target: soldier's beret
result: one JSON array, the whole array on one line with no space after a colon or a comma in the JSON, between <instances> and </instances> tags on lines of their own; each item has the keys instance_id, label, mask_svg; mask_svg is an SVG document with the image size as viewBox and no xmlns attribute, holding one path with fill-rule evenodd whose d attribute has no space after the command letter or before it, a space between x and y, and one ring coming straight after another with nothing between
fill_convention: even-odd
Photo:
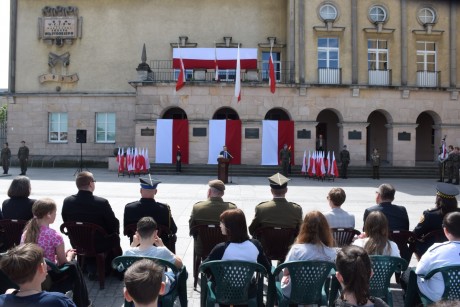
<instances>
[{"instance_id":1,"label":"soldier's beret","mask_svg":"<svg viewBox=\"0 0 460 307\"><path fill-rule=\"evenodd\" d=\"M445 183L438 183L436 187L437 191L437 195L443 198L448 198L452 199L456 197L455 196L459 194L459 190L455 187L452 185Z\"/></svg>"},{"instance_id":2,"label":"soldier's beret","mask_svg":"<svg viewBox=\"0 0 460 307\"><path fill-rule=\"evenodd\" d=\"M217 180L212 180L208 182L209 187L215 188L216 189L220 191L224 191L225 189L225 184L220 180L219 180L215 179Z\"/></svg>"},{"instance_id":3,"label":"soldier's beret","mask_svg":"<svg viewBox=\"0 0 460 307\"><path fill-rule=\"evenodd\" d=\"M271 188L276 189L283 189L287 187L289 179L279 173L276 173L276 174L268 178L269 182Z\"/></svg>"},{"instance_id":4,"label":"soldier's beret","mask_svg":"<svg viewBox=\"0 0 460 307\"><path fill-rule=\"evenodd\" d=\"M158 184L162 182L161 181L150 178L139 178L140 184L142 189L156 189Z\"/></svg>"}]
</instances>

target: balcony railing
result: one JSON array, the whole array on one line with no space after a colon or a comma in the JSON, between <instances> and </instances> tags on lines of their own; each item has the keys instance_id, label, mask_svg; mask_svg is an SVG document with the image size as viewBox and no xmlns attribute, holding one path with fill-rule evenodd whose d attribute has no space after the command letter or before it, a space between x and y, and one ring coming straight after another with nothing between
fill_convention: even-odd
<instances>
[{"instance_id":1,"label":"balcony railing","mask_svg":"<svg viewBox=\"0 0 460 307\"><path fill-rule=\"evenodd\" d=\"M318 83L321 84L341 84L341 68L318 68Z\"/></svg>"},{"instance_id":2,"label":"balcony railing","mask_svg":"<svg viewBox=\"0 0 460 307\"><path fill-rule=\"evenodd\" d=\"M370 85L391 86L392 82L392 71L390 70L369 70L368 73L368 84Z\"/></svg>"},{"instance_id":3,"label":"balcony railing","mask_svg":"<svg viewBox=\"0 0 460 307\"><path fill-rule=\"evenodd\" d=\"M417 86L422 87L439 87L440 83L440 71L417 71Z\"/></svg>"}]
</instances>

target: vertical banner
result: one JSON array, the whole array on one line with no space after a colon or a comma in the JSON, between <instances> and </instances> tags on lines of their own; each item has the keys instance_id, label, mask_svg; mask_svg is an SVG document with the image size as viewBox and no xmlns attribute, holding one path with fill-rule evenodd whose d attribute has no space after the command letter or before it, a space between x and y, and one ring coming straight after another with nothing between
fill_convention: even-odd
<instances>
[{"instance_id":1,"label":"vertical banner","mask_svg":"<svg viewBox=\"0 0 460 307\"><path fill-rule=\"evenodd\" d=\"M233 157L230 164L241 164L241 130L242 132L241 124L241 120L209 120L209 141L208 160L208 164L217 164L217 159L224 145L226 145L228 150Z\"/></svg>"},{"instance_id":2,"label":"vertical banner","mask_svg":"<svg viewBox=\"0 0 460 307\"><path fill-rule=\"evenodd\" d=\"M188 120L158 119L157 121L155 163L176 163L176 157L177 151L180 147L182 163L187 164L189 160L189 143Z\"/></svg>"},{"instance_id":3,"label":"vertical banner","mask_svg":"<svg viewBox=\"0 0 460 307\"><path fill-rule=\"evenodd\" d=\"M279 165L279 153L282 148L285 143L290 147L291 155L291 165L294 165L294 121L286 121L264 120L262 123L262 165Z\"/></svg>"}]
</instances>

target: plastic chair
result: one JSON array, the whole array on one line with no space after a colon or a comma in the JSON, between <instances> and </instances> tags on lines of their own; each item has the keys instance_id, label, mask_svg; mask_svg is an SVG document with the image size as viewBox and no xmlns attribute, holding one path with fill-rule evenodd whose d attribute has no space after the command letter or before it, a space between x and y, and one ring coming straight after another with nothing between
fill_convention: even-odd
<instances>
[{"instance_id":1,"label":"plastic chair","mask_svg":"<svg viewBox=\"0 0 460 307\"><path fill-rule=\"evenodd\" d=\"M394 230L389 232L389 240L394 241L398 247L401 257L409 263L410 263L412 256L414 252L414 246L415 236L412 231L404 230ZM400 276L401 274L397 272L395 275L396 282L400 285Z\"/></svg>"},{"instance_id":2,"label":"plastic chair","mask_svg":"<svg viewBox=\"0 0 460 307\"><path fill-rule=\"evenodd\" d=\"M435 243L441 243L447 241L447 239L442 228L438 230L435 230L428 233L424 235L420 238L416 238L416 240L420 243L424 244L428 247ZM423 252L422 254L416 253L417 258L419 259L423 256Z\"/></svg>"},{"instance_id":3,"label":"plastic chair","mask_svg":"<svg viewBox=\"0 0 460 307\"><path fill-rule=\"evenodd\" d=\"M96 238L101 237L108 236L105 230L100 226L95 224L83 222L65 222L60 227L61 232L69 237L72 247L77 250L78 259L80 263L80 267L83 267L84 259L86 257L95 257L96 259L98 279L99 279L100 289L104 289L105 285L105 260L107 256L107 251L101 252L96 251Z\"/></svg>"},{"instance_id":4,"label":"plastic chair","mask_svg":"<svg viewBox=\"0 0 460 307\"><path fill-rule=\"evenodd\" d=\"M324 261L294 261L283 263L277 267L269 278L268 292L267 297L267 306L274 306L275 298L278 298L278 306L289 306L290 304L303 305L317 304L318 306L327 305L329 300L326 294L323 290L328 277L335 268L335 263ZM281 287L281 282L277 280L279 275L285 267L289 270L291 283L291 293L289 298L283 295Z\"/></svg>"},{"instance_id":5,"label":"plastic chair","mask_svg":"<svg viewBox=\"0 0 460 307\"><path fill-rule=\"evenodd\" d=\"M241 261L210 261L201 264L200 268L201 276L201 306L215 307L215 303L229 305L236 305L263 306L263 279L267 273L265 268L261 265L257 263ZM256 295L253 297L250 296L250 290L254 284L252 281L256 275ZM208 281L206 274L209 274L211 279Z\"/></svg>"},{"instance_id":6,"label":"plastic chair","mask_svg":"<svg viewBox=\"0 0 460 307\"><path fill-rule=\"evenodd\" d=\"M168 240L164 242L165 246L172 252L175 253L175 251L176 235L171 233L171 232L167 226L163 225L157 224L158 228L158 236L162 238L163 238L168 235ZM123 234L129 237L130 241L131 244L133 240L133 237L137 229L137 224L130 224L125 226L124 227Z\"/></svg>"},{"instance_id":7,"label":"plastic chair","mask_svg":"<svg viewBox=\"0 0 460 307\"><path fill-rule=\"evenodd\" d=\"M382 298L388 305L393 306L393 301L391 293L389 289L390 287L390 282L392 275L396 272L402 272L407 269L408 265L407 261L399 257L386 256L374 255L370 255L372 266L373 275L370 280L370 293L372 296Z\"/></svg>"},{"instance_id":8,"label":"plastic chair","mask_svg":"<svg viewBox=\"0 0 460 307\"><path fill-rule=\"evenodd\" d=\"M263 227L256 230L253 237L258 240L259 240L263 248L265 254L269 260L277 260L281 263L284 262L286 256L298 233L298 229L294 228L268 227Z\"/></svg>"},{"instance_id":9,"label":"plastic chair","mask_svg":"<svg viewBox=\"0 0 460 307\"><path fill-rule=\"evenodd\" d=\"M435 269L429 272L424 278L425 280L429 280L433 275L437 273L441 273L444 281L444 286L445 288L441 298L444 300L460 300L460 264L455 266L448 266L440 268ZM435 303L432 301L422 293L419 291L420 298L424 306Z\"/></svg>"},{"instance_id":10,"label":"plastic chair","mask_svg":"<svg viewBox=\"0 0 460 307\"><path fill-rule=\"evenodd\" d=\"M0 251L2 252L6 251L14 246L19 245L24 228L28 221L23 220L9 219L5 219L0 221L0 243L2 243L0 247Z\"/></svg>"},{"instance_id":11,"label":"plastic chair","mask_svg":"<svg viewBox=\"0 0 460 307\"><path fill-rule=\"evenodd\" d=\"M152 260L168 269L172 271L177 278L176 281L176 285L172 287L170 291L167 295L159 297L159 302L161 302L161 305L167 307L172 307L177 297L179 297L180 302L181 306L186 307L188 303L187 298L187 294L186 283L188 274L184 265L179 271L174 264L169 262L162 259L149 257L131 256L120 256L113 259L112 264L112 268L119 272L123 272L130 266L135 262L142 259L148 259ZM125 306L132 306L132 305L125 301Z\"/></svg>"},{"instance_id":12,"label":"plastic chair","mask_svg":"<svg viewBox=\"0 0 460 307\"><path fill-rule=\"evenodd\" d=\"M331 228L332 234L335 242L335 246L340 247L342 247L347 246L351 244L355 235L359 235L362 233L361 232L353 228Z\"/></svg>"},{"instance_id":13,"label":"plastic chair","mask_svg":"<svg viewBox=\"0 0 460 307\"><path fill-rule=\"evenodd\" d=\"M194 253L193 257L194 261L193 271L194 283L194 288L196 289L198 281L199 267L202 261L207 258L212 249L218 244L226 241L227 237L222 234L219 224L208 224L206 225L196 225L191 228L190 233L194 238L194 245L197 240L201 240L201 252L202 253L198 254L194 246Z\"/></svg>"}]
</instances>

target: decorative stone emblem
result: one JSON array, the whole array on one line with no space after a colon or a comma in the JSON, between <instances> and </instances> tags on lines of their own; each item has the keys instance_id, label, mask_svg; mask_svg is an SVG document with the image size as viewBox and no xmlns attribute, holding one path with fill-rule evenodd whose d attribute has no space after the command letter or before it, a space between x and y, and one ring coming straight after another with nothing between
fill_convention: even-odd
<instances>
[{"instance_id":1,"label":"decorative stone emblem","mask_svg":"<svg viewBox=\"0 0 460 307\"><path fill-rule=\"evenodd\" d=\"M54 44L59 47L61 47L65 44L72 44L74 39L81 38L82 30L82 17L78 17L78 7L70 6L65 7L61 6L53 7L47 6L42 9L42 17L38 17L38 37L48 44Z\"/></svg>"},{"instance_id":2,"label":"decorative stone emblem","mask_svg":"<svg viewBox=\"0 0 460 307\"><path fill-rule=\"evenodd\" d=\"M67 52L61 55L58 55L54 53L50 52L48 56L49 73L41 75L39 78L40 83L49 82L56 82L71 83L79 81L78 74L75 73L71 75L68 74L68 66L70 63L70 54L71 53Z\"/></svg>"}]
</instances>

